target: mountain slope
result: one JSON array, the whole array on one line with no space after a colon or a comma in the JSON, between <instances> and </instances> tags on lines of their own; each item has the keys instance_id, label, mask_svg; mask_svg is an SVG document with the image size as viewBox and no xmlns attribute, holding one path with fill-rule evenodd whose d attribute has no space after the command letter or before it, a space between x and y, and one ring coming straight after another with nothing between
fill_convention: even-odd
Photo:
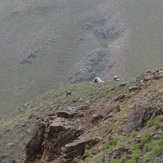
<instances>
[{"instance_id":1,"label":"mountain slope","mask_svg":"<svg viewBox=\"0 0 163 163\"><path fill-rule=\"evenodd\" d=\"M154 163L162 163L158 161L160 160L163 153L162 145L160 149L163 137L162 130L162 114L163 116L162 108L163 86L162 69L145 72L139 76L136 82L133 80L125 80L122 82L108 82L100 84L96 83L83 83L60 89L53 91L41 96L26 104L20 109L13 114L1 120L0 127L0 159L1 163L18 162L22 163L25 158L25 145L26 143L26 162L39 162L41 159L45 162L51 161L60 156L60 148L64 146L61 145L68 140L70 144L65 147L70 147L70 151L74 153L73 157L69 152L67 156L69 160L75 159L79 161L80 158L86 159L82 162L103 162L112 159L112 163L118 162L118 158L120 163L126 162L127 160L131 162L141 162L146 159L150 160ZM67 137L63 138L64 134L59 135L55 137L64 128L71 128L71 124L74 131L81 134L77 140L73 140L74 137L69 136L74 132L69 132L69 129L64 132ZM53 146L51 152L46 149L51 149L49 146L59 139L61 136L65 141L60 141ZM49 126L54 127L56 126L55 132L51 135ZM82 148L78 148L76 153L73 147L80 144ZM87 144L84 144L88 142L92 142L94 146ZM122 161L121 155L127 156ZM42 145L37 144L38 140L40 140ZM95 146L94 140L99 141ZM128 118L137 115L139 117ZM62 125L58 125L61 119ZM44 128L39 128L44 124ZM130 131L137 129L138 127L138 131ZM78 151L80 149L82 149L82 153ZM84 149L85 153L83 156L83 150ZM78 112L74 112L75 108ZM43 132L45 128L47 132ZM43 151L40 155L39 151ZM50 135L45 135L49 132ZM54 135L55 140L52 139ZM76 142L79 144L72 144ZM129 152L124 154L127 150ZM30 139L27 138L31 135ZM135 109L139 107L141 109ZM113 158L113 152L115 156ZM118 149L118 154L116 154ZM158 159L157 162L156 155ZM79 131L81 130L82 134Z\"/></svg>"},{"instance_id":2,"label":"mountain slope","mask_svg":"<svg viewBox=\"0 0 163 163\"><path fill-rule=\"evenodd\" d=\"M84 81L91 81L95 76L99 76L107 80L112 78L116 74L123 78L130 77L134 77L146 69L155 67L162 66L162 17L162 8L163 2L159 0L154 1L150 0L143 0L140 2L135 2L135 0L108 0L81 0L77 1L73 0L30 0L26 1L18 0L2 0L0 3L0 54L0 91L0 104L1 112L0 116L6 115L18 108L23 104L35 97L49 90L68 85L74 83Z\"/></svg>"}]
</instances>

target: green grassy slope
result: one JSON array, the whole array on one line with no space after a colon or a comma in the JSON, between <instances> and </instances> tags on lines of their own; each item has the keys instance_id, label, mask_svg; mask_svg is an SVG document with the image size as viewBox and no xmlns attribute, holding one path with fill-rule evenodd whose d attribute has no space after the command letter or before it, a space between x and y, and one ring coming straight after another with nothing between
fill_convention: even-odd
<instances>
[{"instance_id":1,"label":"green grassy slope","mask_svg":"<svg viewBox=\"0 0 163 163\"><path fill-rule=\"evenodd\" d=\"M162 145L162 133L161 129L163 125L163 119L162 115L150 120L145 127L141 128L137 131L132 132L130 135L126 135L123 133L126 127L128 117L129 117L135 103L138 103L145 100L152 96L163 92L163 78L151 81L149 86L144 89L131 91L129 96L123 100L112 103L112 98L120 94L125 92L130 87L135 85L135 79L130 79L124 80L127 86L120 86L120 82L106 82L101 84L93 83L82 83L58 89L54 91L49 92L41 96L36 98L32 101L27 103L20 109L6 117L0 120L0 160L4 155L6 158L4 163L7 163L11 161L15 161L17 163L22 163L25 154L24 147L33 129L39 121L47 115L55 112L58 110L62 110L68 107L83 105L91 106L95 108L95 111L98 107L109 109L109 107L114 108L115 111L117 107L122 111L114 113L114 116L111 121L107 119L102 119L96 124L92 130L93 134L106 131L106 128L109 129L109 123L113 123L115 126L111 134L113 138L108 138L108 141L103 140L101 144L89 150L84 151L88 156L85 160L80 163L103 163L105 156L109 155L116 149L124 151L130 149L130 153L126 155L125 153L120 159L116 159L112 160L112 163L137 163L142 161L146 162L149 160L154 161L156 157L161 158L160 156L163 152ZM12 147L8 147L9 142L14 145ZM66 95L67 92L71 92L71 95L67 96ZM136 142L137 138L139 138L141 142ZM101 135L105 135L107 133L100 133ZM101 130L102 125L105 130Z\"/></svg>"},{"instance_id":2,"label":"green grassy slope","mask_svg":"<svg viewBox=\"0 0 163 163\"><path fill-rule=\"evenodd\" d=\"M125 87L119 86L119 82L107 82L103 84L89 83L82 83L58 89L54 91L49 92L41 96L36 98L32 101L26 104L20 109L6 117L0 120L0 159L3 155L7 156L5 163L10 161L15 160L19 163L21 163L24 158L25 153L24 148L25 143L26 143L31 132L37 122L48 114L56 112L58 110L62 110L65 108L69 107L82 105L95 106L104 106L111 102L113 97L118 95L126 90L131 86L135 84L135 80L133 79L123 81L127 83ZM14 148L8 149L6 145L10 142L14 144ZM72 94L66 97L66 92L71 92Z\"/></svg>"}]
</instances>

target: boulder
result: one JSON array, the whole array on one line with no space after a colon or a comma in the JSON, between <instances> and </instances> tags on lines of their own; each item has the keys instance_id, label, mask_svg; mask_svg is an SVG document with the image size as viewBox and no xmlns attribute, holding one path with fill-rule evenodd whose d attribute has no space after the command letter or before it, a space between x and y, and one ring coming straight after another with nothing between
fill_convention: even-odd
<instances>
[{"instance_id":1,"label":"boulder","mask_svg":"<svg viewBox=\"0 0 163 163\"><path fill-rule=\"evenodd\" d=\"M135 104L135 105L133 109L132 113L129 119L129 121L126 131L127 135L128 134L133 130L135 130L140 127L143 127L149 119L151 119L159 115L162 115L163 113L163 93L159 93L155 96L153 96L148 99L142 103L140 104Z\"/></svg>"},{"instance_id":2,"label":"boulder","mask_svg":"<svg viewBox=\"0 0 163 163\"><path fill-rule=\"evenodd\" d=\"M92 119L91 120L93 124L100 120L100 119L104 118L105 114L104 112L100 112L98 113L93 115Z\"/></svg>"}]
</instances>

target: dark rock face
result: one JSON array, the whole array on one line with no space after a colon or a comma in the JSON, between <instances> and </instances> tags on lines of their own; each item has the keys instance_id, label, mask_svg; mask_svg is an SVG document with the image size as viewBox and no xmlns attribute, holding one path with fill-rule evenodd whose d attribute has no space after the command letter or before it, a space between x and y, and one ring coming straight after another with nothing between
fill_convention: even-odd
<instances>
[{"instance_id":1,"label":"dark rock face","mask_svg":"<svg viewBox=\"0 0 163 163\"><path fill-rule=\"evenodd\" d=\"M159 115L162 115L163 113L163 93L160 93L155 96L149 98L148 100L141 104L137 104L135 105L132 113L129 119L129 123L127 127L126 133L130 133L133 130L137 129L139 127L143 127L148 120L153 118Z\"/></svg>"},{"instance_id":2,"label":"dark rock face","mask_svg":"<svg viewBox=\"0 0 163 163\"><path fill-rule=\"evenodd\" d=\"M84 153L85 148L89 146L90 147L94 146L95 144L101 140L100 138L96 137L87 139L84 137L82 137L82 135L86 129L85 127L80 125L81 124L77 123L81 121L78 118L83 114L85 114L81 112L88 109L88 107L84 106L78 106L80 107L72 108L68 108L61 112L57 112L56 115L49 116L44 118L42 122L35 128L33 134L30 139L26 146L25 151L26 149L26 156L25 163L48 163L52 161L60 163L70 163L75 162L76 158L81 158ZM73 120L69 118L74 118Z\"/></svg>"}]
</instances>

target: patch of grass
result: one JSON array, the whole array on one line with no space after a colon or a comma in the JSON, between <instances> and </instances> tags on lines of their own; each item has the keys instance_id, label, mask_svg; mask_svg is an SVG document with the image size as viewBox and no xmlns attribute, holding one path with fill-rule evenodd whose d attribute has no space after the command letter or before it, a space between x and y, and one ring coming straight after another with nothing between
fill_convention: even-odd
<instances>
[{"instance_id":1,"label":"patch of grass","mask_svg":"<svg viewBox=\"0 0 163 163\"><path fill-rule=\"evenodd\" d=\"M99 163L104 163L104 155L101 155L99 159Z\"/></svg>"},{"instance_id":2,"label":"patch of grass","mask_svg":"<svg viewBox=\"0 0 163 163\"><path fill-rule=\"evenodd\" d=\"M132 154L132 159L138 162L138 160L139 160L141 155L141 151L139 150L134 150Z\"/></svg>"},{"instance_id":3,"label":"patch of grass","mask_svg":"<svg viewBox=\"0 0 163 163\"><path fill-rule=\"evenodd\" d=\"M124 144L120 142L118 142L116 146L117 149L121 150L125 148Z\"/></svg>"},{"instance_id":4,"label":"patch of grass","mask_svg":"<svg viewBox=\"0 0 163 163\"><path fill-rule=\"evenodd\" d=\"M121 118L121 119L124 123L127 119L127 115L123 115Z\"/></svg>"},{"instance_id":5,"label":"patch of grass","mask_svg":"<svg viewBox=\"0 0 163 163\"><path fill-rule=\"evenodd\" d=\"M142 144L143 144L147 143L149 139L151 136L151 134L149 133L145 133L143 137L140 138Z\"/></svg>"},{"instance_id":6,"label":"patch of grass","mask_svg":"<svg viewBox=\"0 0 163 163\"><path fill-rule=\"evenodd\" d=\"M147 154L145 155L143 161L144 159L144 163L146 163L150 161L151 159L152 153L151 152L147 152L149 153L145 153Z\"/></svg>"},{"instance_id":7,"label":"patch of grass","mask_svg":"<svg viewBox=\"0 0 163 163\"><path fill-rule=\"evenodd\" d=\"M112 138L109 142L109 145L113 146L117 144L117 142L118 142L116 138Z\"/></svg>"},{"instance_id":8,"label":"patch of grass","mask_svg":"<svg viewBox=\"0 0 163 163\"><path fill-rule=\"evenodd\" d=\"M163 153L163 139L159 139L161 140L157 140L153 141L153 145L154 145L152 149L153 154L156 156L158 156Z\"/></svg>"},{"instance_id":9,"label":"patch of grass","mask_svg":"<svg viewBox=\"0 0 163 163\"><path fill-rule=\"evenodd\" d=\"M146 91L144 94L145 97L149 95L148 94Z\"/></svg>"},{"instance_id":10,"label":"patch of grass","mask_svg":"<svg viewBox=\"0 0 163 163\"><path fill-rule=\"evenodd\" d=\"M128 106L129 109L132 109L134 107L132 103L131 105Z\"/></svg>"},{"instance_id":11,"label":"patch of grass","mask_svg":"<svg viewBox=\"0 0 163 163\"><path fill-rule=\"evenodd\" d=\"M130 159L131 160L127 160L126 163L138 163L134 160Z\"/></svg>"},{"instance_id":12,"label":"patch of grass","mask_svg":"<svg viewBox=\"0 0 163 163\"><path fill-rule=\"evenodd\" d=\"M110 142L104 145L104 149L110 149L110 147L115 146L117 143L118 142L116 138L113 138L109 141Z\"/></svg>"},{"instance_id":13,"label":"patch of grass","mask_svg":"<svg viewBox=\"0 0 163 163\"><path fill-rule=\"evenodd\" d=\"M139 144L134 143L132 146L132 160L139 162L137 161L139 160L141 155L141 151L139 147Z\"/></svg>"},{"instance_id":14,"label":"patch of grass","mask_svg":"<svg viewBox=\"0 0 163 163\"><path fill-rule=\"evenodd\" d=\"M123 156L119 159L114 159L110 162L113 163L125 163L127 159L126 160L126 156Z\"/></svg>"},{"instance_id":15,"label":"patch of grass","mask_svg":"<svg viewBox=\"0 0 163 163\"><path fill-rule=\"evenodd\" d=\"M120 109L121 108L121 104L119 103L117 103L115 107L115 108Z\"/></svg>"},{"instance_id":16,"label":"patch of grass","mask_svg":"<svg viewBox=\"0 0 163 163\"><path fill-rule=\"evenodd\" d=\"M132 131L130 134L130 135L133 139L137 134L139 132L135 131Z\"/></svg>"},{"instance_id":17,"label":"patch of grass","mask_svg":"<svg viewBox=\"0 0 163 163\"><path fill-rule=\"evenodd\" d=\"M89 162L93 156L91 155L90 155L85 159L85 163L89 163Z\"/></svg>"},{"instance_id":18,"label":"patch of grass","mask_svg":"<svg viewBox=\"0 0 163 163\"><path fill-rule=\"evenodd\" d=\"M4 149L1 145L0 147L0 152L1 154L4 150Z\"/></svg>"},{"instance_id":19,"label":"patch of grass","mask_svg":"<svg viewBox=\"0 0 163 163\"><path fill-rule=\"evenodd\" d=\"M93 132L97 131L97 126L94 126L92 129L92 131L95 131Z\"/></svg>"},{"instance_id":20,"label":"patch of grass","mask_svg":"<svg viewBox=\"0 0 163 163\"><path fill-rule=\"evenodd\" d=\"M161 126L160 127L160 122L163 122L163 115L160 115L152 119L150 119L147 123L147 127L150 127L155 126L156 128L160 128Z\"/></svg>"},{"instance_id":21,"label":"patch of grass","mask_svg":"<svg viewBox=\"0 0 163 163\"><path fill-rule=\"evenodd\" d=\"M151 144L145 144L144 146L144 150L147 152L151 150Z\"/></svg>"}]
</instances>

